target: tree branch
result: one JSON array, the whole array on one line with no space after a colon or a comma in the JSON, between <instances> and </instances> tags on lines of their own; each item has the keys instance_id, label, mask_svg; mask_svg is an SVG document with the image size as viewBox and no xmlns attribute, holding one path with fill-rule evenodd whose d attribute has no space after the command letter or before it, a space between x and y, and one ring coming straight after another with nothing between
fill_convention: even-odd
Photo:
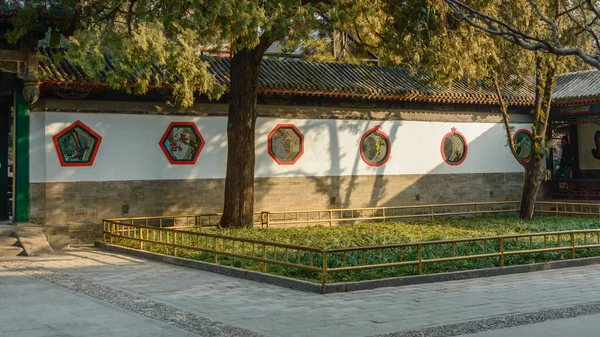
<instances>
[{"instance_id":1,"label":"tree branch","mask_svg":"<svg viewBox=\"0 0 600 337\"><path fill-rule=\"evenodd\" d=\"M559 44L528 34L511 24L488 15L470 6L459 0L444 0L451 10L457 14L462 19L472 26L494 36L498 36L525 49L532 51L540 51L561 56L575 56L579 58L584 62L600 70L600 53L597 52L593 55L580 48L574 47L565 47Z\"/></svg>"},{"instance_id":2,"label":"tree branch","mask_svg":"<svg viewBox=\"0 0 600 337\"><path fill-rule=\"evenodd\" d=\"M506 132L507 139L510 150L513 156L522 167L527 167L527 163L524 159L519 156L516 150L509 122L508 105L504 101L503 97L501 93L500 86L498 80L497 74L493 72L492 78L494 86L502 114L502 116Z\"/></svg>"}]
</instances>

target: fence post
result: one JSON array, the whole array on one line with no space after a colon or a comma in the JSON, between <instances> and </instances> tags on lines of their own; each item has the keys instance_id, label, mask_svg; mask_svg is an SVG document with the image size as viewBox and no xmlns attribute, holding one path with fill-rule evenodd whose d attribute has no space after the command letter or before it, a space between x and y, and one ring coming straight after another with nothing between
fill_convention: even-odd
<instances>
[{"instance_id":1,"label":"fence post","mask_svg":"<svg viewBox=\"0 0 600 337\"><path fill-rule=\"evenodd\" d=\"M141 226L139 229L139 249L142 250L143 250L143 229Z\"/></svg>"},{"instance_id":2,"label":"fence post","mask_svg":"<svg viewBox=\"0 0 600 337\"><path fill-rule=\"evenodd\" d=\"M267 229L269 226L269 221L270 219L269 212L262 211L261 214L261 227L267 226L266 227Z\"/></svg>"},{"instance_id":3,"label":"fence post","mask_svg":"<svg viewBox=\"0 0 600 337\"><path fill-rule=\"evenodd\" d=\"M262 246L262 272L266 273L267 269L266 260L266 246L264 243Z\"/></svg>"},{"instance_id":4,"label":"fence post","mask_svg":"<svg viewBox=\"0 0 600 337\"><path fill-rule=\"evenodd\" d=\"M323 250L322 252L321 250L322 258L322 285L325 286L323 285L327 284L328 278L328 267L327 256L327 252Z\"/></svg>"},{"instance_id":5,"label":"fence post","mask_svg":"<svg viewBox=\"0 0 600 337\"><path fill-rule=\"evenodd\" d=\"M330 228L332 225L333 216L332 218L332 212L333 211L329 210L329 224Z\"/></svg>"},{"instance_id":6,"label":"fence post","mask_svg":"<svg viewBox=\"0 0 600 337\"><path fill-rule=\"evenodd\" d=\"M504 239L505 238L501 237L499 239L499 243L500 261L500 267L503 267L504 265Z\"/></svg>"},{"instance_id":7,"label":"fence post","mask_svg":"<svg viewBox=\"0 0 600 337\"><path fill-rule=\"evenodd\" d=\"M386 209L384 208L382 208L382 212L383 222L386 223Z\"/></svg>"},{"instance_id":8,"label":"fence post","mask_svg":"<svg viewBox=\"0 0 600 337\"><path fill-rule=\"evenodd\" d=\"M109 243L112 244L113 244L113 234L116 230L116 224L112 222L111 222L110 226Z\"/></svg>"},{"instance_id":9,"label":"fence post","mask_svg":"<svg viewBox=\"0 0 600 337\"><path fill-rule=\"evenodd\" d=\"M418 269L418 274L421 275L422 273L422 245L420 244L417 245L417 251Z\"/></svg>"},{"instance_id":10,"label":"fence post","mask_svg":"<svg viewBox=\"0 0 600 337\"><path fill-rule=\"evenodd\" d=\"M572 232L570 233L571 245L571 258L574 259L575 259L575 240L574 233Z\"/></svg>"},{"instance_id":11,"label":"fence post","mask_svg":"<svg viewBox=\"0 0 600 337\"><path fill-rule=\"evenodd\" d=\"M176 255L177 249L176 245L177 243L177 232L173 231L173 248L172 255L174 256L178 256Z\"/></svg>"},{"instance_id":12,"label":"fence post","mask_svg":"<svg viewBox=\"0 0 600 337\"><path fill-rule=\"evenodd\" d=\"M213 260L215 264L219 264L218 263L217 246L216 237L213 237Z\"/></svg>"},{"instance_id":13,"label":"fence post","mask_svg":"<svg viewBox=\"0 0 600 337\"><path fill-rule=\"evenodd\" d=\"M430 207L431 220L433 221L434 219L434 208L432 204Z\"/></svg>"}]
</instances>

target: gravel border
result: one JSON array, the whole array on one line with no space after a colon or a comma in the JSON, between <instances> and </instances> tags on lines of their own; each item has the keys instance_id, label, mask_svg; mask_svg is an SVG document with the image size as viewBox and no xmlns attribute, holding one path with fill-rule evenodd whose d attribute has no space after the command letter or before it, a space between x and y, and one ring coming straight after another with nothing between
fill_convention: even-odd
<instances>
[{"instance_id":1,"label":"gravel border","mask_svg":"<svg viewBox=\"0 0 600 337\"><path fill-rule=\"evenodd\" d=\"M375 335L370 337L443 337L458 336L486 331L534 324L554 320L571 318L580 316L591 315L600 313L600 301L586 304L554 309L547 309L529 313L506 315L490 318L443 325L421 329L387 334Z\"/></svg>"},{"instance_id":2,"label":"gravel border","mask_svg":"<svg viewBox=\"0 0 600 337\"><path fill-rule=\"evenodd\" d=\"M0 266L23 273L27 275L97 299L143 316L163 322L171 326L196 334L204 336L243 337L259 337L260 335L249 330L235 327L216 321L158 302L120 290L89 281L85 279L60 272L36 266L32 263L16 261L0 262Z\"/></svg>"}]
</instances>

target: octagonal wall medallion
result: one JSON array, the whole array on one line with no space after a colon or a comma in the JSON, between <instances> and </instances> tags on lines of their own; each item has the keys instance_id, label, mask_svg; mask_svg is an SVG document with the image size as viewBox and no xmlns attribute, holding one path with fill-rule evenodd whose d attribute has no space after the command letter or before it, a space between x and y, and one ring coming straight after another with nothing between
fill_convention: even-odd
<instances>
[{"instance_id":1,"label":"octagonal wall medallion","mask_svg":"<svg viewBox=\"0 0 600 337\"><path fill-rule=\"evenodd\" d=\"M444 161L448 164L452 166L457 166L463 163L467 156L468 149L468 145L466 139L456 128L452 128L451 131L444 136L441 143L441 154Z\"/></svg>"},{"instance_id":2,"label":"octagonal wall medallion","mask_svg":"<svg viewBox=\"0 0 600 337\"><path fill-rule=\"evenodd\" d=\"M159 143L160 147L171 164L176 165L186 164L191 165L195 164L197 159L205 144L204 140L195 123L193 122L172 122L168 126Z\"/></svg>"},{"instance_id":3,"label":"octagonal wall medallion","mask_svg":"<svg viewBox=\"0 0 600 337\"><path fill-rule=\"evenodd\" d=\"M57 134L52 138L56 149L61 166L92 166L103 138L85 124L78 120Z\"/></svg>"},{"instance_id":4,"label":"octagonal wall medallion","mask_svg":"<svg viewBox=\"0 0 600 337\"><path fill-rule=\"evenodd\" d=\"M291 124L278 124L271 132L268 136L268 154L280 165L294 165L304 153L304 139L303 135L295 125Z\"/></svg>"},{"instance_id":5,"label":"octagonal wall medallion","mask_svg":"<svg viewBox=\"0 0 600 337\"><path fill-rule=\"evenodd\" d=\"M380 126L375 126L366 132L363 136L360 143L360 154L363 161L370 166L382 166L389 158L391 150L391 143L388 137L384 132L380 130Z\"/></svg>"}]
</instances>

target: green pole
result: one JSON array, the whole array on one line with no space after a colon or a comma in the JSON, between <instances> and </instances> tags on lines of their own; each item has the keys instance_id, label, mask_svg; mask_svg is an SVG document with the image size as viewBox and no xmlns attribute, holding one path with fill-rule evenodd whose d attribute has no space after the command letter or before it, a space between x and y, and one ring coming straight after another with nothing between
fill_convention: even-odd
<instances>
[{"instance_id":1,"label":"green pole","mask_svg":"<svg viewBox=\"0 0 600 337\"><path fill-rule=\"evenodd\" d=\"M0 106L0 220L8 220L8 162L9 132L10 105L3 102Z\"/></svg>"},{"instance_id":2,"label":"green pole","mask_svg":"<svg viewBox=\"0 0 600 337\"><path fill-rule=\"evenodd\" d=\"M29 222L29 152L30 114L29 105L25 100L22 93L23 85L17 86L15 98L15 130L14 140L15 144L14 153L15 160L14 161L14 204L15 213L13 218L15 222Z\"/></svg>"}]
</instances>

